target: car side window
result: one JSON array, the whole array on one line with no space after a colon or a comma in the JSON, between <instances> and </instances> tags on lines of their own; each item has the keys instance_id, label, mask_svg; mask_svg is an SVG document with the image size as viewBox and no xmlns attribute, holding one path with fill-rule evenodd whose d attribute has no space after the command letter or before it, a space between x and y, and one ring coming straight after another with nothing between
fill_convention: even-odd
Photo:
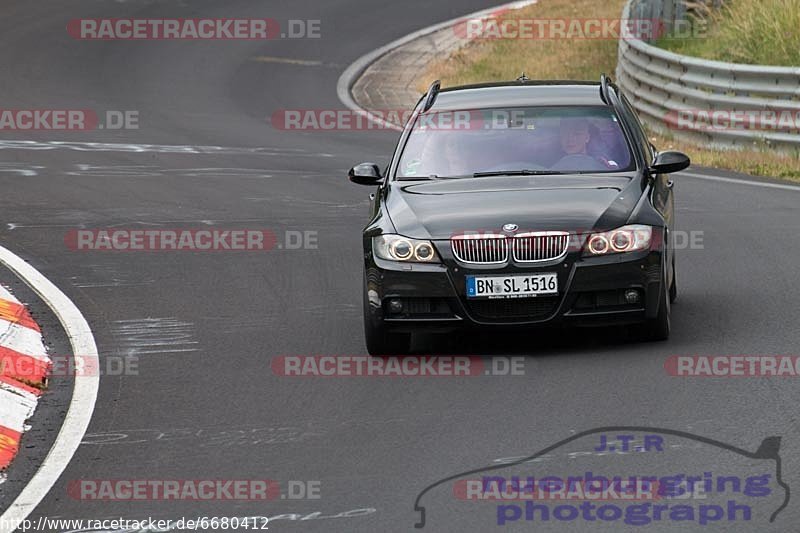
<instances>
[{"instance_id":1,"label":"car side window","mask_svg":"<svg viewBox=\"0 0 800 533\"><path fill-rule=\"evenodd\" d=\"M634 130L634 132L637 137L636 141L640 146L645 158L645 162L648 166L651 164L655 154L651 145L647 137L646 131L639 118L626 96L621 95L621 99L624 111L627 116L629 122Z\"/></svg>"}]
</instances>

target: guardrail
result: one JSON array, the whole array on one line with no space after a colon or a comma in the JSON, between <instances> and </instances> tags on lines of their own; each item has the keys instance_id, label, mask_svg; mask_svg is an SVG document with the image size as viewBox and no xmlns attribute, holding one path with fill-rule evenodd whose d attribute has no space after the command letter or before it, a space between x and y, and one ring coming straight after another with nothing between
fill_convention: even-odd
<instances>
[{"instance_id":1,"label":"guardrail","mask_svg":"<svg viewBox=\"0 0 800 533\"><path fill-rule=\"evenodd\" d=\"M646 123L658 131L671 133L678 138L684 138L723 148L740 148L756 144L789 151L800 151L800 68L748 65L706 60L681 55L658 48L645 42L642 35L630 34L620 39L617 73L618 84ZM624 8L622 19L661 20L668 27L687 15L682 0L630 0Z\"/></svg>"}]
</instances>

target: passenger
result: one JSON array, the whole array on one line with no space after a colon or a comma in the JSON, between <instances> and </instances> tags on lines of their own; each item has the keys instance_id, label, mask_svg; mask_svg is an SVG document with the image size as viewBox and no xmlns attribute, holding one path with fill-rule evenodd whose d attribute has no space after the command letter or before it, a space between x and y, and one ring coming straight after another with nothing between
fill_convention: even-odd
<instances>
[{"instance_id":1,"label":"passenger","mask_svg":"<svg viewBox=\"0 0 800 533\"><path fill-rule=\"evenodd\" d=\"M588 153L594 157L600 160L610 169L621 168L627 166L629 158L625 155L627 152L627 148L618 124L609 118L599 118L592 121L591 136L592 137L588 146Z\"/></svg>"},{"instance_id":2,"label":"passenger","mask_svg":"<svg viewBox=\"0 0 800 533\"><path fill-rule=\"evenodd\" d=\"M588 154L588 145L591 138L588 119L580 117L561 118L558 135L559 145L557 152L560 157L555 164L551 166L551 170L563 172L574 172L606 170L602 163Z\"/></svg>"}]
</instances>

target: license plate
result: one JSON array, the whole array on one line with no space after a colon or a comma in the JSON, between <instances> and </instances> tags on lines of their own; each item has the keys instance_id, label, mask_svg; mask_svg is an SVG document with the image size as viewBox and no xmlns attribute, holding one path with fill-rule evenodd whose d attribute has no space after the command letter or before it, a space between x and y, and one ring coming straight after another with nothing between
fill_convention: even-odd
<instances>
[{"instance_id":1,"label":"license plate","mask_svg":"<svg viewBox=\"0 0 800 533\"><path fill-rule=\"evenodd\" d=\"M494 299L535 297L541 295L550 295L558 293L558 284L557 273L546 273L542 274L483 277L479 276L467 276L466 281L467 298L485 298Z\"/></svg>"}]
</instances>

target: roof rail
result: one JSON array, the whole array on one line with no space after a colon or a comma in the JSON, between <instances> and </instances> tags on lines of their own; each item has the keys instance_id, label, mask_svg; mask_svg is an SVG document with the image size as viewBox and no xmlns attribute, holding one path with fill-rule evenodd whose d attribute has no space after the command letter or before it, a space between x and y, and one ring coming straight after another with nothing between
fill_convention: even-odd
<instances>
[{"instance_id":1,"label":"roof rail","mask_svg":"<svg viewBox=\"0 0 800 533\"><path fill-rule=\"evenodd\" d=\"M600 76L600 95L603 102L607 105L613 105L609 96L611 89L616 87L609 77L604 73Z\"/></svg>"},{"instance_id":2,"label":"roof rail","mask_svg":"<svg viewBox=\"0 0 800 533\"><path fill-rule=\"evenodd\" d=\"M437 97L441 87L441 83L440 80L435 80L431 85L428 90L426 94L425 100L422 108L422 112L428 111L433 105Z\"/></svg>"}]
</instances>

